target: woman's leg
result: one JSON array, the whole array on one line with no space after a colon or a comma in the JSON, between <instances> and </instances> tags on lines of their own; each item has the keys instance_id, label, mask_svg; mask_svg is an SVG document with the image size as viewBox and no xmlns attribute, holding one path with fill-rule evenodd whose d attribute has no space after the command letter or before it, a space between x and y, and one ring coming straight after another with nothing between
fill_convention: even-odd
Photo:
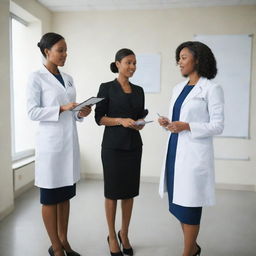
<instances>
[{"instance_id":1,"label":"woman's leg","mask_svg":"<svg viewBox=\"0 0 256 256\"><path fill-rule=\"evenodd\" d=\"M71 252L71 248L69 244L67 236L68 231L68 227L70 208L70 201L68 200L65 201L57 204L57 217L58 231L58 235L64 249L69 252L70 250Z\"/></svg>"},{"instance_id":2,"label":"woman's leg","mask_svg":"<svg viewBox=\"0 0 256 256\"><path fill-rule=\"evenodd\" d=\"M183 256L190 256L194 255L197 251L198 250L196 242L200 227L200 225L190 225L182 223L181 224L184 235L184 249Z\"/></svg>"},{"instance_id":3,"label":"woman's leg","mask_svg":"<svg viewBox=\"0 0 256 256\"><path fill-rule=\"evenodd\" d=\"M114 253L121 251L117 240L115 228L116 209L117 207L117 200L113 200L111 199L105 198L105 208L106 216L109 232L109 243L110 251Z\"/></svg>"},{"instance_id":4,"label":"woman's leg","mask_svg":"<svg viewBox=\"0 0 256 256\"><path fill-rule=\"evenodd\" d=\"M130 221L132 213L134 199L132 198L130 199L122 200L121 204L122 210L122 225L120 233L122 241L124 248L131 248L131 246L129 242L128 235Z\"/></svg>"},{"instance_id":5,"label":"woman's leg","mask_svg":"<svg viewBox=\"0 0 256 256\"><path fill-rule=\"evenodd\" d=\"M42 208L42 215L44 223L45 226L53 248L55 256L64 256L64 253L62 249L62 245L58 235L57 216L57 206L56 204L54 205L43 205Z\"/></svg>"}]
</instances>

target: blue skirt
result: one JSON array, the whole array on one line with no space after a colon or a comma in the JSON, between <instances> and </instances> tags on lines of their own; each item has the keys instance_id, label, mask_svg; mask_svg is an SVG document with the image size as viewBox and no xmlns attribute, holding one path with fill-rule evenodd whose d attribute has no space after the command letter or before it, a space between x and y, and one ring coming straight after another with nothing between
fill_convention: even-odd
<instances>
[{"instance_id":1,"label":"blue skirt","mask_svg":"<svg viewBox=\"0 0 256 256\"><path fill-rule=\"evenodd\" d=\"M170 138L168 148L167 158L166 162L167 184L169 203L169 211L182 223L192 225L200 225L200 223L202 212L202 207L186 207L178 205L173 203L173 188L174 182L175 168L174 170L175 163L177 144L178 138L178 134L173 133Z\"/></svg>"},{"instance_id":2,"label":"blue skirt","mask_svg":"<svg viewBox=\"0 0 256 256\"><path fill-rule=\"evenodd\" d=\"M44 205L51 205L60 203L68 200L72 198L76 195L76 184L73 184L75 185L57 188L49 189L44 188L40 188L40 203Z\"/></svg>"}]
</instances>

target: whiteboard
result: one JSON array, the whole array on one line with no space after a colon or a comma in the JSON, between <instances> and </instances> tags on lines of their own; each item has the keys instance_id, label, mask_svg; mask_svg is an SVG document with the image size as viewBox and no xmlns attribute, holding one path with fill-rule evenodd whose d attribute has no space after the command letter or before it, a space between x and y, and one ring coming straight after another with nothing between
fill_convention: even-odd
<instances>
[{"instance_id":1,"label":"whiteboard","mask_svg":"<svg viewBox=\"0 0 256 256\"><path fill-rule=\"evenodd\" d=\"M230 137L242 137L249 138L249 109L251 66L252 36L248 35L197 35L193 38L197 41L204 43L210 47L216 58L218 71L216 78L212 80L219 84L223 87L225 100L225 127L221 136Z\"/></svg>"},{"instance_id":2,"label":"whiteboard","mask_svg":"<svg viewBox=\"0 0 256 256\"><path fill-rule=\"evenodd\" d=\"M130 80L133 83L142 87L143 87L145 93L155 93L160 92L160 54L137 54L136 57L137 63L137 67L136 71L133 76Z\"/></svg>"}]
</instances>

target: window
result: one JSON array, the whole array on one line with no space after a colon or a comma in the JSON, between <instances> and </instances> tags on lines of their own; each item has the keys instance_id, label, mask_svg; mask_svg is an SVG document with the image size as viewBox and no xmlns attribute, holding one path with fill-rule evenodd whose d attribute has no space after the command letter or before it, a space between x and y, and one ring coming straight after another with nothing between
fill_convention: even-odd
<instances>
[{"instance_id":1,"label":"window","mask_svg":"<svg viewBox=\"0 0 256 256\"><path fill-rule=\"evenodd\" d=\"M12 157L14 161L34 154L34 142L35 126L36 124L28 119L26 108L26 90L29 74L40 67L40 55L36 45L41 35L41 27L39 22L28 22L13 14L11 16L11 85L11 90L12 126Z\"/></svg>"}]
</instances>

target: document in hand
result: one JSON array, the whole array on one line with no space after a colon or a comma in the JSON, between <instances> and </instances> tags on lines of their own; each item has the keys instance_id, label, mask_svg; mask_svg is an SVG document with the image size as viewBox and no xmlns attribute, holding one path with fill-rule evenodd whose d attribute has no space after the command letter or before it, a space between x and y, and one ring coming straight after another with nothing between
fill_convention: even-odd
<instances>
[{"instance_id":1,"label":"document in hand","mask_svg":"<svg viewBox=\"0 0 256 256\"><path fill-rule=\"evenodd\" d=\"M135 125L144 125L152 122L154 121L151 121L139 120L135 122Z\"/></svg>"},{"instance_id":2,"label":"document in hand","mask_svg":"<svg viewBox=\"0 0 256 256\"><path fill-rule=\"evenodd\" d=\"M87 106L91 106L94 105L99 102L103 100L105 98L90 97L92 98L90 98L79 104L74 108L73 107L72 111L80 111L83 107Z\"/></svg>"}]
</instances>

